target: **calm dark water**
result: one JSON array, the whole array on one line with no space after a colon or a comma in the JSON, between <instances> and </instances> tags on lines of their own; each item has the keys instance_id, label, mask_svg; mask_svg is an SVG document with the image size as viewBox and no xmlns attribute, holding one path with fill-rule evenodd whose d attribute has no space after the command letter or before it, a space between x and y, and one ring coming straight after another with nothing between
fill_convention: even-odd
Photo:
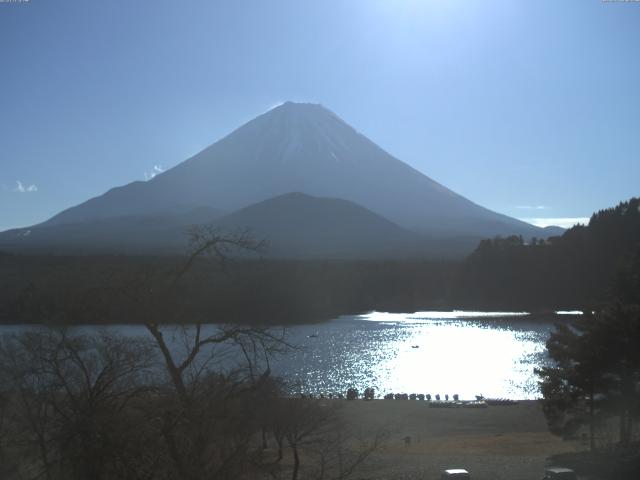
<instances>
[{"instance_id":1,"label":"calm dark water","mask_svg":"<svg viewBox=\"0 0 640 480\"><path fill-rule=\"evenodd\" d=\"M373 313L356 316L344 316L322 324L295 326L287 329L287 340L301 348L273 361L272 370L286 378L293 393L315 393L344 392L352 386L362 390L367 387L374 387L378 396L391 392L445 394L457 394L466 399L482 394L488 397L507 397L517 399L534 399L540 396L533 369L548 362L545 343L558 317L534 318L524 313L504 312L432 311L407 314ZM148 335L142 326L108 326L126 335ZM18 331L27 327L0 326L0 332ZM177 335L173 340L175 349L180 349L181 338ZM94 327L76 327L84 332ZM174 330L168 328L168 337Z\"/></svg>"}]
</instances>

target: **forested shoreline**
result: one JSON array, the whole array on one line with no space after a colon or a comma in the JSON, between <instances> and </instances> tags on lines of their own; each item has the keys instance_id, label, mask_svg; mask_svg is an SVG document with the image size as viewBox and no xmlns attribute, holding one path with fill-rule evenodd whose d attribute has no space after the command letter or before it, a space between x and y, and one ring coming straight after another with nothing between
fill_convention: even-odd
<instances>
[{"instance_id":1,"label":"forested shoreline","mask_svg":"<svg viewBox=\"0 0 640 480\"><path fill-rule=\"evenodd\" d=\"M617 278L631 265L640 252L640 199L633 198L612 208L602 210L593 214L588 225L578 225L568 230L560 237L553 237L547 240L535 239L525 239L516 236L484 240L465 261L458 272L452 290L451 303L484 308L559 309L571 309L596 310L609 301Z\"/></svg>"},{"instance_id":2,"label":"forested shoreline","mask_svg":"<svg viewBox=\"0 0 640 480\"><path fill-rule=\"evenodd\" d=\"M151 316L159 323L226 323L282 325L323 321L345 314L355 314L373 310L386 311L415 311L445 306L457 265L451 263L390 261L378 262L229 260L224 266L212 259L199 259L181 277L179 282L173 282L186 260L181 257L69 257L4 255L0 259L0 323L98 324L121 323L142 323ZM161 310L156 307L161 303L165 306Z\"/></svg>"},{"instance_id":3,"label":"forested shoreline","mask_svg":"<svg viewBox=\"0 0 640 480\"><path fill-rule=\"evenodd\" d=\"M71 256L0 254L0 323L92 324L143 323L151 318L158 323L224 323L282 325L324 321L342 315L373 311L410 312L433 309L480 309L529 311L535 313L570 309L595 310L608 302L612 285L637 256L640 245L640 199L634 198L615 207L595 213L587 226L576 226L561 236L546 240L515 237L487 239L464 261L392 260L369 261L323 260L276 260L236 258L225 252L224 259L201 256Z\"/></svg>"}]
</instances>

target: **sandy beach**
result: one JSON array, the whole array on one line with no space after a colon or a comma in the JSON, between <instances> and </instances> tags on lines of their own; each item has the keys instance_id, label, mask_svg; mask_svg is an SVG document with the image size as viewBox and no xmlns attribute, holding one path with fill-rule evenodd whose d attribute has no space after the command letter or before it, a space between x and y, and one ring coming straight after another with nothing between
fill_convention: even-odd
<instances>
[{"instance_id":1,"label":"sandy beach","mask_svg":"<svg viewBox=\"0 0 640 480\"><path fill-rule=\"evenodd\" d=\"M449 468L464 468L469 470L474 480L504 479L521 480L540 480L549 457L554 454L577 451L586 448L578 442L566 442L552 435L548 431L540 405L537 401L524 401L512 406L493 406L483 409L457 408L453 409L429 408L427 402L386 400L362 401L343 401L342 416L354 429L369 437L379 430L385 430L388 435L383 446L373 457L363 477L368 478L417 479L438 479L442 470Z\"/></svg>"}]
</instances>

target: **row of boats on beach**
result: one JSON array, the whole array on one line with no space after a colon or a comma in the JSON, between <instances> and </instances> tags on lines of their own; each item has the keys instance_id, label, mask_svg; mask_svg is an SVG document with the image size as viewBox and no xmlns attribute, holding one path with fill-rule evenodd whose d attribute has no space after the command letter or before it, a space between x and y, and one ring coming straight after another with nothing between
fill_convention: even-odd
<instances>
[{"instance_id":1,"label":"row of boats on beach","mask_svg":"<svg viewBox=\"0 0 640 480\"><path fill-rule=\"evenodd\" d=\"M454 394L450 400L447 394L443 400L438 393L434 398L429 394L395 394L391 393L384 396L384 400L411 400L426 401L429 407L440 408L453 408L457 407L474 408L485 408L489 406L506 405L512 405L517 404L517 401L505 398L486 398L482 395L476 396L475 400L460 400L459 395Z\"/></svg>"},{"instance_id":2,"label":"row of boats on beach","mask_svg":"<svg viewBox=\"0 0 640 480\"><path fill-rule=\"evenodd\" d=\"M486 398L481 395L476 395L474 400L461 400L458 394L455 394L450 398L448 394L444 396L444 400L438 393L433 398L431 394L423 394L389 393L381 397L385 400L412 401L421 401L426 403L429 407L438 408L454 408L458 407L469 408L485 408L489 406L498 406L515 405L518 401L506 398ZM367 388L362 395L355 388L351 388L347 391L346 396L340 393L320 394L317 397L312 394L301 394L301 398L314 399L341 399L354 400L360 398L367 400L372 400L376 398L374 388Z\"/></svg>"}]
</instances>

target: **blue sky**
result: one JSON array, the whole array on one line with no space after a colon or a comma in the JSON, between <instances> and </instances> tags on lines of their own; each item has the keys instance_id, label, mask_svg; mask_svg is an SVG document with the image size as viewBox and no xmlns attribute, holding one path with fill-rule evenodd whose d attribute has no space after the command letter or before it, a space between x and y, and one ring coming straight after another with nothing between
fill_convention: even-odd
<instances>
[{"instance_id":1,"label":"blue sky","mask_svg":"<svg viewBox=\"0 0 640 480\"><path fill-rule=\"evenodd\" d=\"M384 0L316 1L140 1L32 0L0 4L0 229L33 224L111 188L172 167L260 113L285 100L320 102L395 156L479 204L518 218L579 218L640 193L640 3L583 0L491 1Z\"/></svg>"}]
</instances>

